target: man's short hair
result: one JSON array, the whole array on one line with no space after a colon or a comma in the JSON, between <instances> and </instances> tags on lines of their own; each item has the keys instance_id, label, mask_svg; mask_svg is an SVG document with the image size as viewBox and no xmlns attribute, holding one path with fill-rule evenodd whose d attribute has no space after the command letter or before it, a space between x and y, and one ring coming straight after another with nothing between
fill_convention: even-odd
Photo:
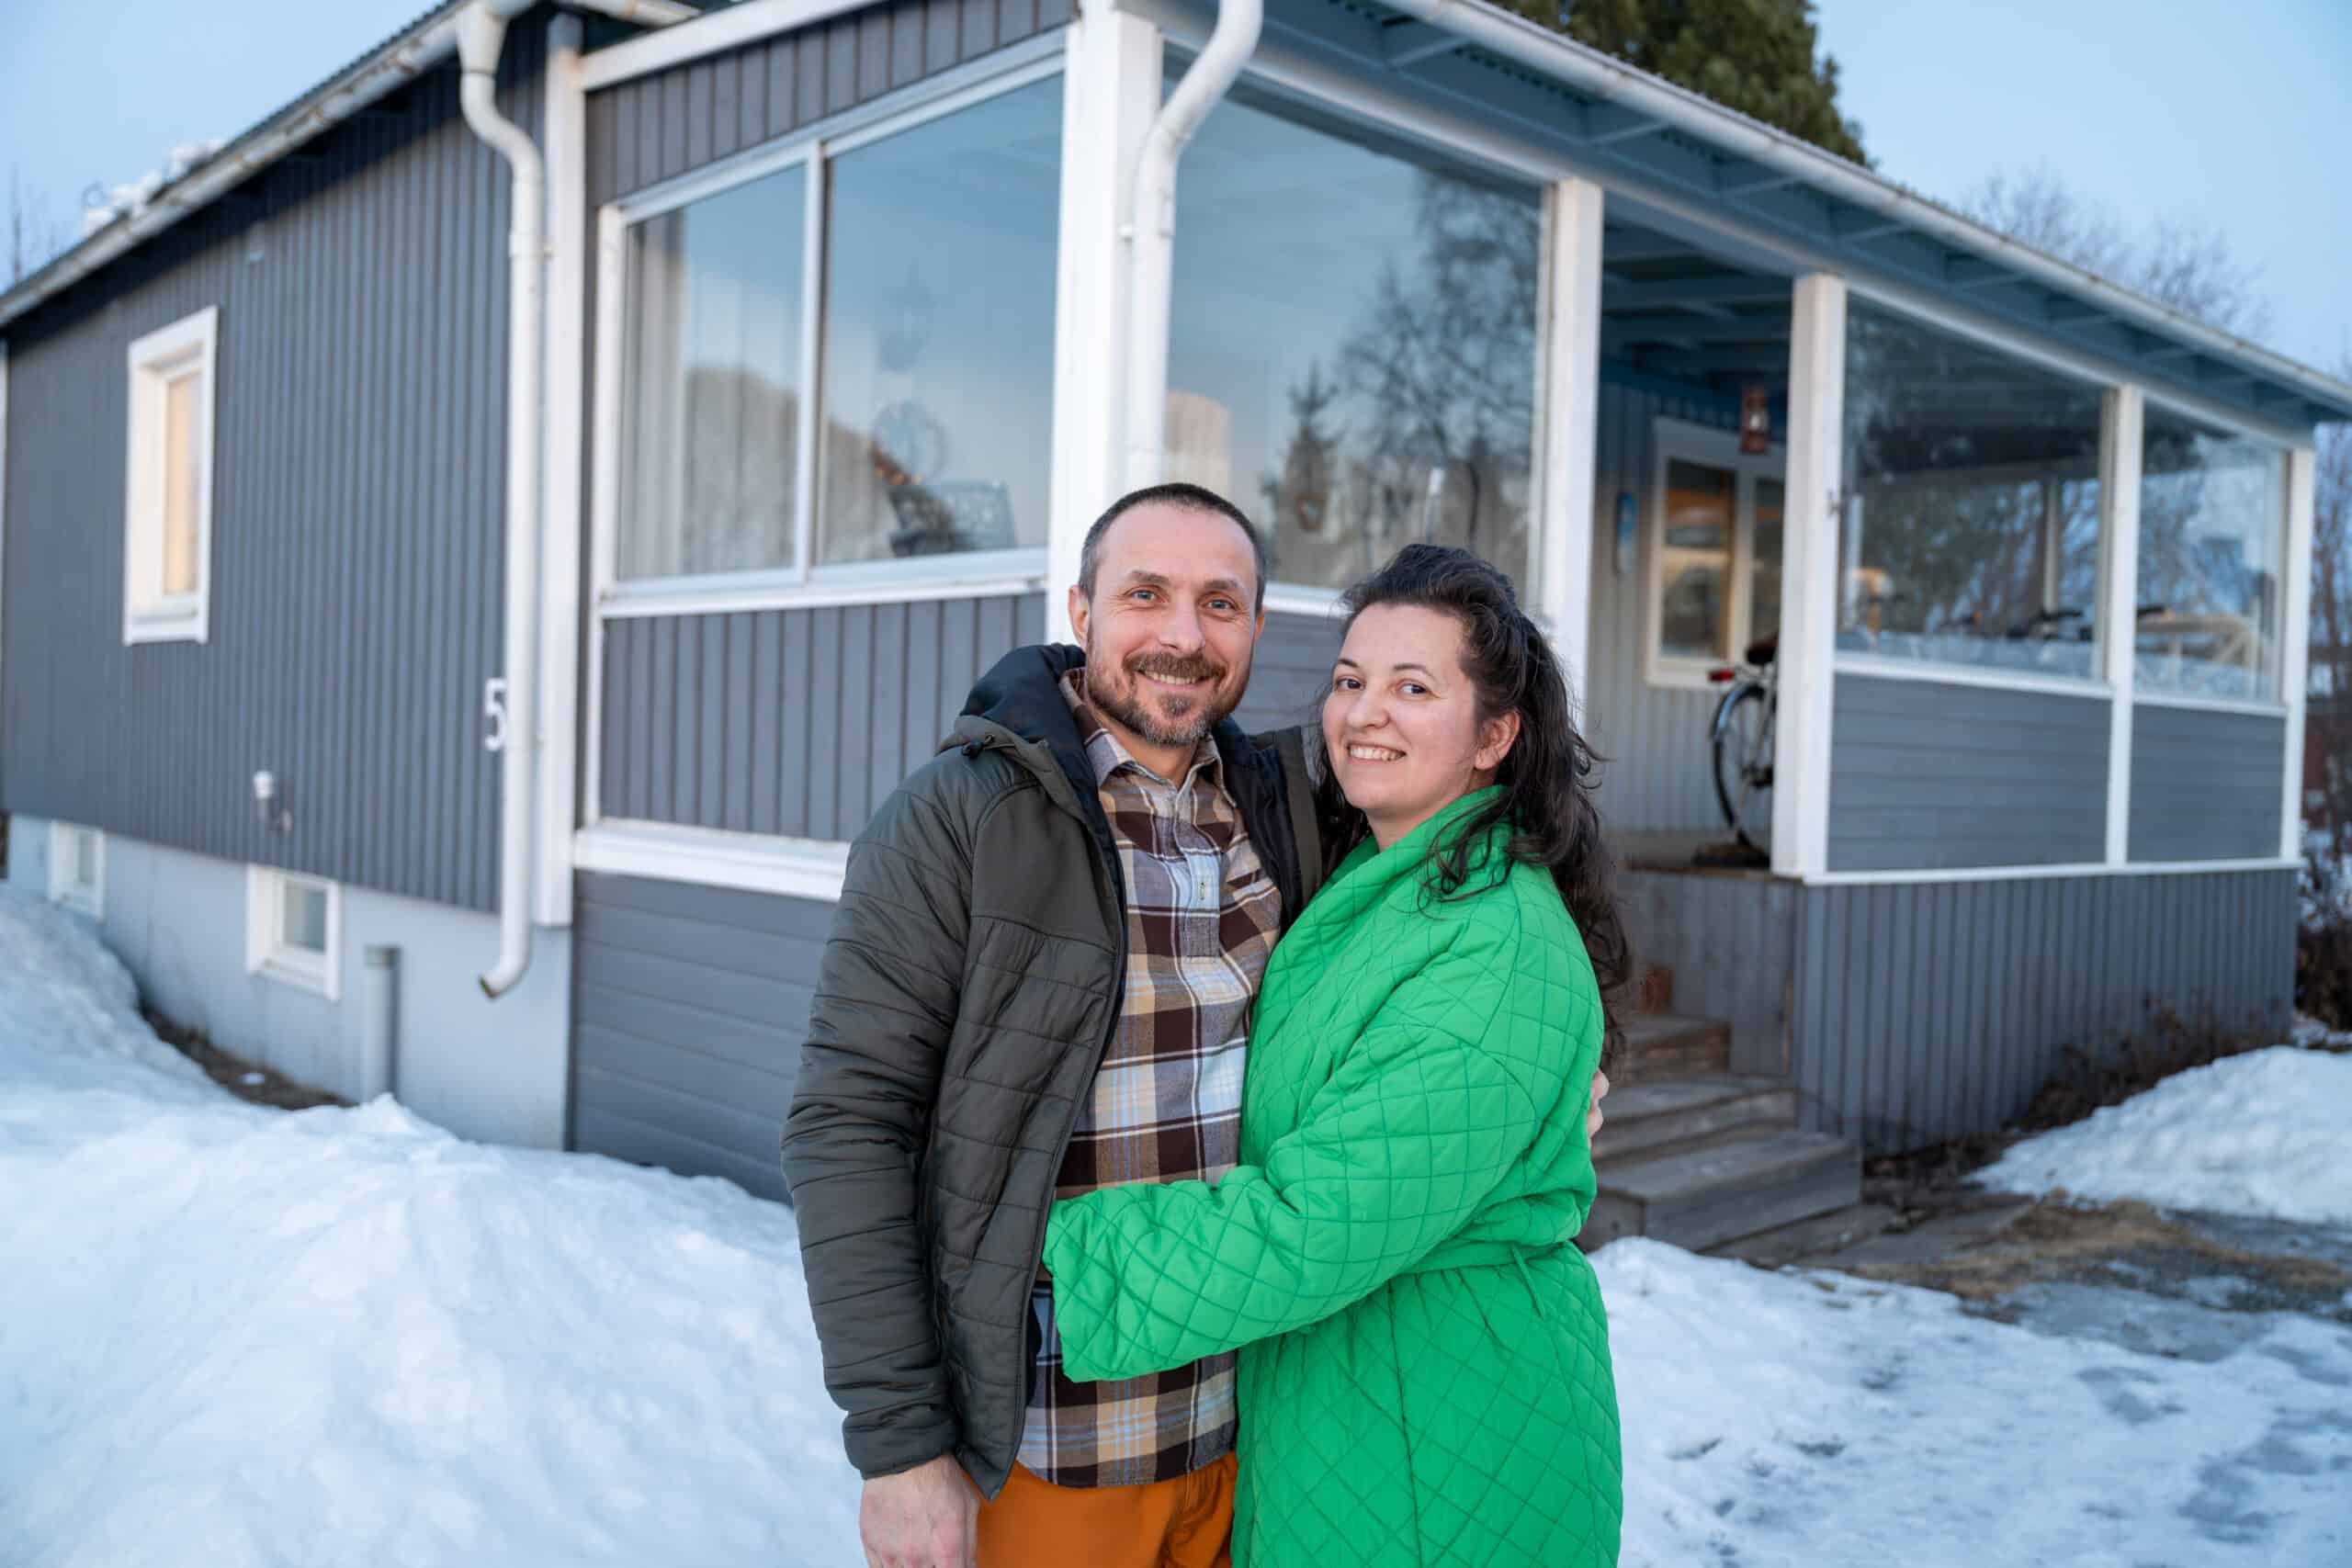
<instances>
[{"instance_id":1,"label":"man's short hair","mask_svg":"<svg viewBox=\"0 0 2352 1568\"><path fill-rule=\"evenodd\" d=\"M1168 482L1134 491L1113 503L1091 525L1083 541L1078 587L1090 601L1093 593L1103 540L1113 525L1133 509L1148 504L1167 505L1179 510L1220 516L1238 525L1250 544L1257 577L1254 610L1262 612L1270 563L1267 548L1260 531L1234 503L1208 489L1186 482Z\"/></svg>"}]
</instances>

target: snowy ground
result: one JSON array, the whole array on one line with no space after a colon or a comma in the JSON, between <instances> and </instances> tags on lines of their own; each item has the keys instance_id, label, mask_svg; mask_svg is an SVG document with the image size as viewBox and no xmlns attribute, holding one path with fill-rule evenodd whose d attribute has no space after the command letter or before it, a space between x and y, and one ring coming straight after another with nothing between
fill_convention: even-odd
<instances>
[{"instance_id":1,"label":"snowy ground","mask_svg":"<svg viewBox=\"0 0 2352 1568\"><path fill-rule=\"evenodd\" d=\"M789 1214L713 1180L689 1181L586 1156L526 1154L462 1144L390 1104L284 1114L229 1100L140 1024L128 979L74 919L3 887L0 896L0 1563L63 1564L856 1564L854 1488L818 1377ZM2162 1354L1967 1315L1951 1296L1830 1275L1773 1274L1629 1241L1600 1253L1624 1416L1630 1565L2338 1565L2352 1559L2352 1328L2302 1314L2230 1314L2231 1333L2176 1336Z\"/></svg>"}]
</instances>

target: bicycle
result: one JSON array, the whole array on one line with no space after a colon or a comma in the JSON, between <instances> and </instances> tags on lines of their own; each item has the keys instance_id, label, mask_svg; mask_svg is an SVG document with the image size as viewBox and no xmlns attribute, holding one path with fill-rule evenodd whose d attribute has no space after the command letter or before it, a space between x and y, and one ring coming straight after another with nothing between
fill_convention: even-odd
<instances>
[{"instance_id":1,"label":"bicycle","mask_svg":"<svg viewBox=\"0 0 2352 1568\"><path fill-rule=\"evenodd\" d=\"M1749 644L1740 663L1709 672L1711 683L1730 684L1716 706L1710 727L1714 786L1722 813L1738 845L1758 856L1768 852L1758 835L1769 842L1777 708L1777 633Z\"/></svg>"}]
</instances>

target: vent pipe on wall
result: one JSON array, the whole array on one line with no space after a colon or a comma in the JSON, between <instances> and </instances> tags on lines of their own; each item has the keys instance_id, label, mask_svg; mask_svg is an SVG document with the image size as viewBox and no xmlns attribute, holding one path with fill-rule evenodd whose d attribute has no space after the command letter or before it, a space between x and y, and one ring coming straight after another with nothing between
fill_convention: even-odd
<instances>
[{"instance_id":1,"label":"vent pipe on wall","mask_svg":"<svg viewBox=\"0 0 2352 1568\"><path fill-rule=\"evenodd\" d=\"M362 976L360 1104L394 1091L397 1026L397 986L399 949L393 946L369 945L364 949Z\"/></svg>"}]
</instances>

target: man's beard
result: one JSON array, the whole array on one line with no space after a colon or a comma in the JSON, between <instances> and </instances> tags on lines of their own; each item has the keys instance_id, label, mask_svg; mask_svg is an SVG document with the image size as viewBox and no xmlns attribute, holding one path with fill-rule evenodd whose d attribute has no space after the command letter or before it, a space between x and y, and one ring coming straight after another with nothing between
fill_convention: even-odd
<instances>
[{"instance_id":1,"label":"man's beard","mask_svg":"<svg viewBox=\"0 0 2352 1568\"><path fill-rule=\"evenodd\" d=\"M1204 654L1184 657L1163 654L1133 656L1123 668L1126 683L1124 692L1111 687L1091 645L1084 677L1088 703L1102 716L1113 720L1154 746L1194 745L1238 705L1238 690L1227 701L1222 684L1229 671ZM1176 712L1172 720L1153 712L1143 700L1143 677L1206 682L1204 691L1194 694L1166 694L1166 700Z\"/></svg>"}]
</instances>

